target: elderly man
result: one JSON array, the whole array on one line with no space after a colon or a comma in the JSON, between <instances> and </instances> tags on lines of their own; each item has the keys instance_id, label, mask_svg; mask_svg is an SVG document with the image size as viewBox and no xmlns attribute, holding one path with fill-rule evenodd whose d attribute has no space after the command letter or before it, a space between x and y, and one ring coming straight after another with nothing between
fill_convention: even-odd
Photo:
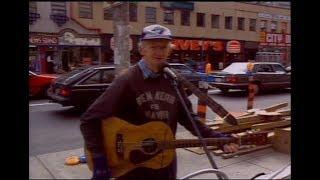
<instances>
[{"instance_id":1,"label":"elderly man","mask_svg":"<svg viewBox=\"0 0 320 180\"><path fill-rule=\"evenodd\" d=\"M195 135L197 135L181 104L171 83L171 79L163 72L163 67L166 62L171 50L171 33L169 29L163 26L155 24L145 27L142 32L139 48L142 58L138 63L119 75L115 79L108 89L93 103L83 115L81 119L81 129L85 142L86 148L92 153L93 159L93 175L92 179L107 179L113 176L109 168L103 148L101 128L101 120L115 116L135 125L141 125L153 121L160 121L166 123L175 135L178 122ZM176 168L177 170L176 158L167 166L159 169L154 169L143 167L136 168L120 177L116 178L123 179L176 179ZM226 137L227 135L215 132L210 128L198 120L196 115L192 113L203 137ZM224 150L228 152L235 152L238 148L237 144L224 144ZM191 103L187 97L182 87L180 89L189 107L190 111L192 111ZM167 98L157 98L160 94Z\"/></svg>"}]
</instances>

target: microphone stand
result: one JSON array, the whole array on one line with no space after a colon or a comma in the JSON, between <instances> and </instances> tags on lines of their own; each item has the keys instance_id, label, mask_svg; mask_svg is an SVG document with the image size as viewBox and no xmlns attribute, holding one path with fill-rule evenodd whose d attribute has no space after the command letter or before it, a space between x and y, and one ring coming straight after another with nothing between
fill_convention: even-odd
<instances>
[{"instance_id":1,"label":"microphone stand","mask_svg":"<svg viewBox=\"0 0 320 180\"><path fill-rule=\"evenodd\" d=\"M194 119L193 119L185 102L182 96L180 91L179 91L177 79L171 78L171 77L169 78L173 80L171 82L177 94L184 109L187 114L188 118L191 122L194 128L201 143L206 154L213 169L208 169L199 171L195 173L189 174L181 179L190 178L198 174L200 174L208 172L212 172L216 173L219 179L228 179L227 175L226 174L222 172L217 170L218 169L207 147L207 145L202 136L196 124Z\"/></svg>"}]
</instances>

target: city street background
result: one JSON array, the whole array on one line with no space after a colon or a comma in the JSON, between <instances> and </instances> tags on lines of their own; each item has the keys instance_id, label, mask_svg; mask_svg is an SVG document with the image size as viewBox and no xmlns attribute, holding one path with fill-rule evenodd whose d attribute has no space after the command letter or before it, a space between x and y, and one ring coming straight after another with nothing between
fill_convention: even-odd
<instances>
[{"instance_id":1,"label":"city street background","mask_svg":"<svg viewBox=\"0 0 320 180\"><path fill-rule=\"evenodd\" d=\"M29 155L31 156L54 152L68 150L83 147L83 141L79 126L80 125L80 121L81 112L77 111L71 107L62 107L61 105L54 103L50 103L48 99L29 100ZM245 92L241 91L232 91L227 94L223 94L218 90L211 90L209 93L211 97L229 111L232 112L242 112L246 111L247 103L247 96ZM254 108L262 108L283 102L288 102L290 108L290 90L284 90L280 91L268 92L255 96L254 103ZM189 97L192 102L194 111L196 112L197 102L197 98L193 95ZM211 110L210 108L207 108L207 117L218 117ZM183 127L179 125L177 132L181 132L186 131Z\"/></svg>"}]
</instances>

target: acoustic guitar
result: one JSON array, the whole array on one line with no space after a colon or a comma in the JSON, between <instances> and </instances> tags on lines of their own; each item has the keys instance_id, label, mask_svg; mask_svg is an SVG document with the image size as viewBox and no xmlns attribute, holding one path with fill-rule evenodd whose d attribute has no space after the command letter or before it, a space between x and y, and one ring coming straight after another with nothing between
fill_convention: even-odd
<instances>
[{"instance_id":1,"label":"acoustic guitar","mask_svg":"<svg viewBox=\"0 0 320 180\"><path fill-rule=\"evenodd\" d=\"M163 122L155 121L138 126L131 124L117 117L112 117L107 119L103 120L102 124L103 140L105 152L110 170L113 177L119 177L138 167L146 167L154 169L159 169L168 166L176 156L175 148L194 147L198 147L202 146L201 141L197 139L182 139L176 140L169 126ZM241 144L265 144L267 140L266 134L255 134L248 137L239 139L234 137L230 138L204 138L207 145L214 146L220 146L231 142ZM91 171L93 171L92 156L89 150L85 149L85 153L88 166Z\"/></svg>"}]
</instances>

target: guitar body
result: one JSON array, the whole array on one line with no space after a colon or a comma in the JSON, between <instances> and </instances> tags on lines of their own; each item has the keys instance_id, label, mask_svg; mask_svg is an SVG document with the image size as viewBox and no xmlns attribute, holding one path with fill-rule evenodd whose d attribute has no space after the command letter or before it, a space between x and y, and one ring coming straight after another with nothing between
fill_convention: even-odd
<instances>
[{"instance_id":1,"label":"guitar body","mask_svg":"<svg viewBox=\"0 0 320 180\"><path fill-rule=\"evenodd\" d=\"M168 166L174 158L176 154L174 149L161 149L158 144L152 142L169 141L174 141L174 136L170 128L165 123L156 121L155 122L151 122L138 126L133 125L119 118L112 117L102 121L102 128L105 151L107 157L108 165L111 171L112 177L119 177L138 167L145 167L155 169L159 169ZM85 148L85 152L87 159L87 163L91 171L93 170L92 157L90 152Z\"/></svg>"}]
</instances>

